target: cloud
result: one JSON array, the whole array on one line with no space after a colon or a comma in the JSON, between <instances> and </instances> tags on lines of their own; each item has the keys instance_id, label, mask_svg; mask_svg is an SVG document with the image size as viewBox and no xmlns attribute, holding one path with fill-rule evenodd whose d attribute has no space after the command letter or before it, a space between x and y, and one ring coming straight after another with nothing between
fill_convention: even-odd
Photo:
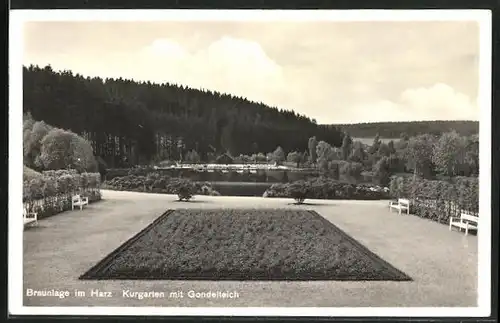
<instances>
[{"instance_id":1,"label":"cloud","mask_svg":"<svg viewBox=\"0 0 500 323\"><path fill-rule=\"evenodd\" d=\"M281 22L166 22L84 22L32 23L25 31L24 60L26 64L51 64L54 69L70 69L77 73L91 76L131 78L135 80L174 83L232 94L281 108L290 109L316 119L321 123L354 122L369 120L478 119L479 115L477 105L472 99L478 94L478 25L474 22Z\"/></svg>"},{"instance_id":2,"label":"cloud","mask_svg":"<svg viewBox=\"0 0 500 323\"><path fill-rule=\"evenodd\" d=\"M444 119L479 119L479 110L476 102L472 101L467 95L456 91L448 85L442 83L438 83L431 87L427 88L408 89L401 94L401 103L406 111L411 111L416 110L422 117L431 115L440 116Z\"/></svg>"},{"instance_id":3,"label":"cloud","mask_svg":"<svg viewBox=\"0 0 500 323\"><path fill-rule=\"evenodd\" d=\"M275 105L279 104L278 97L272 97L284 91L286 84L281 66L271 59L257 42L230 37L222 37L206 47L194 52L189 52L180 44L170 39L158 39L141 51L141 71L136 71L141 74L140 78L172 83L183 84L196 88L203 88L245 97L251 100L260 101ZM144 65L151 66L151 69L144 69Z\"/></svg>"},{"instance_id":4,"label":"cloud","mask_svg":"<svg viewBox=\"0 0 500 323\"><path fill-rule=\"evenodd\" d=\"M449 85L441 83L437 83L429 87L424 87L412 88L404 90L396 102L388 100L381 100L374 103L369 103L358 105L352 109L353 113L348 116L348 123L357 122L362 122L422 120L479 120L479 107L476 100L472 100L466 95L455 90ZM360 116L356 119L356 113Z\"/></svg>"}]
</instances>

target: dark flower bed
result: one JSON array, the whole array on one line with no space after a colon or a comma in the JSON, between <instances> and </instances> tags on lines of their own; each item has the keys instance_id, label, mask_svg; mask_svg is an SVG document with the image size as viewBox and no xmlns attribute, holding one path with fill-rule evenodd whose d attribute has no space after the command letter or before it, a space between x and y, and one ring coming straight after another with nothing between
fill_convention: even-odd
<instances>
[{"instance_id":1,"label":"dark flower bed","mask_svg":"<svg viewBox=\"0 0 500 323\"><path fill-rule=\"evenodd\" d=\"M225 280L412 280L408 276L381 259L331 223L313 211L297 210L231 210L211 210L179 209L168 211L139 233L121 246L79 278L82 279L167 279Z\"/></svg>"}]
</instances>

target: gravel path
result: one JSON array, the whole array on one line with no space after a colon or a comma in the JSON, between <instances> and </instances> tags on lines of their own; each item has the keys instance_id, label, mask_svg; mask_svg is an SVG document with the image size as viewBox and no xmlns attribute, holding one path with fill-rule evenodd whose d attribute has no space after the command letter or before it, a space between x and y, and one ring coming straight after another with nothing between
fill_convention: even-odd
<instances>
[{"instance_id":1,"label":"gravel path","mask_svg":"<svg viewBox=\"0 0 500 323\"><path fill-rule=\"evenodd\" d=\"M386 201L344 201L308 200L309 205L295 206L290 199L268 199L257 197L220 197L198 196L192 203L177 202L175 196L167 195L111 191L103 191L103 201L91 205L82 211L70 211L39 221L39 226L24 231L24 270L24 306L176 306L229 307L233 306L270 307L305 307L309 306L322 307L376 307L477 306L477 237L472 235L466 236L443 225L413 216L401 216L388 210ZM163 213L166 209L183 208L302 208L316 211L388 262L413 278L412 282L358 282L324 281L284 282L190 281L79 281L79 276ZM70 296L64 298L52 297L26 296L28 289L69 291ZM197 294L203 298L192 297L193 293L213 292L213 296ZM84 291L86 296L74 296L75 290ZM146 295L134 292L157 292ZM140 295L153 297L140 299Z\"/></svg>"}]
</instances>

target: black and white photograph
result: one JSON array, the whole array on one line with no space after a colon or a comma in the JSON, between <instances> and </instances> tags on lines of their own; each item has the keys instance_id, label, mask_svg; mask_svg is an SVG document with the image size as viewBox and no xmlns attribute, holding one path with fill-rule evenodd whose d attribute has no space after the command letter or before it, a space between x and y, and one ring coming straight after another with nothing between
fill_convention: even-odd
<instances>
[{"instance_id":1,"label":"black and white photograph","mask_svg":"<svg viewBox=\"0 0 500 323\"><path fill-rule=\"evenodd\" d=\"M353 11L310 10L13 10L11 18L10 75L9 130L9 310L12 314L135 315L473 316L490 316L491 254L491 13L484 10Z\"/></svg>"}]
</instances>

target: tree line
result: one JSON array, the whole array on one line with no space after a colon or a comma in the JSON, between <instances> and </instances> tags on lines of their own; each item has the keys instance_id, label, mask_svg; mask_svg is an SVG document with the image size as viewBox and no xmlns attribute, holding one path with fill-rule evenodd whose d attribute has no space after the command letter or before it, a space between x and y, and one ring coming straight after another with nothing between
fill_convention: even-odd
<instances>
[{"instance_id":1,"label":"tree line","mask_svg":"<svg viewBox=\"0 0 500 323\"><path fill-rule=\"evenodd\" d=\"M446 178L451 178L459 176L468 177L477 177L479 173L479 135L462 136L454 130L440 135L424 134L411 137L405 134L401 134L400 138L385 143L380 140L380 136L376 135L371 145L364 144L360 141L353 140L348 133L344 137L341 147L336 147L325 141L318 141L315 137L311 137L308 142L309 150L303 153L295 151L289 152L287 156L288 162L307 163L318 168L324 175L337 179L341 175L353 180L359 180L363 172L370 173L373 181L384 186L388 184L392 175L404 173L412 174L416 177L427 179ZM284 153L278 147L279 155L283 157ZM277 153L274 159L283 160Z\"/></svg>"},{"instance_id":2,"label":"tree line","mask_svg":"<svg viewBox=\"0 0 500 323\"><path fill-rule=\"evenodd\" d=\"M382 141L380 136L376 135L372 143L368 145L358 140L353 139L348 132L344 134L342 142L339 148L323 140L319 140L314 136L309 138L307 142L307 149L303 151L293 150L287 151L280 146L267 154L261 153L250 155L241 155L234 158L235 163L245 163L273 162L279 165L288 162L290 166L310 168L318 170L322 175L337 180L341 179L356 182L363 180L364 174L371 178L372 182L385 186L389 184L391 176L405 174L425 179L443 179L447 180L454 177L477 177L479 173L479 135L462 136L454 130L440 135L424 134L411 137L403 133L399 139L392 140L386 143ZM200 159L188 161L196 163ZM192 151L193 156L197 157L195 151Z\"/></svg>"},{"instance_id":3,"label":"tree line","mask_svg":"<svg viewBox=\"0 0 500 323\"><path fill-rule=\"evenodd\" d=\"M469 121L451 120L449 121L423 121L401 122L381 122L369 123L347 124L339 124L335 126L350 134L352 137L363 138L374 138L377 134L383 138L399 138L403 132L409 136L415 136L425 134L439 135L446 132L455 131L459 134L465 136L475 135L479 133L479 122L475 121Z\"/></svg>"},{"instance_id":4,"label":"tree line","mask_svg":"<svg viewBox=\"0 0 500 323\"><path fill-rule=\"evenodd\" d=\"M86 77L67 71L55 72L50 66L40 67L31 65L23 68L23 112L31 114L34 120L43 121L57 128L70 130L89 141L95 155L112 167L123 167L163 160L182 160L194 150L201 161L208 161L211 155L219 155L226 152L234 156L243 154L250 155L273 150L280 145L285 151L303 151L307 149L308 138L315 136L336 146L340 146L344 135L337 127L330 125L319 125L312 119L294 112L267 106L262 103L252 102L244 98L207 90L199 90L167 83L159 84L122 79L104 79L97 77Z\"/></svg>"}]
</instances>

